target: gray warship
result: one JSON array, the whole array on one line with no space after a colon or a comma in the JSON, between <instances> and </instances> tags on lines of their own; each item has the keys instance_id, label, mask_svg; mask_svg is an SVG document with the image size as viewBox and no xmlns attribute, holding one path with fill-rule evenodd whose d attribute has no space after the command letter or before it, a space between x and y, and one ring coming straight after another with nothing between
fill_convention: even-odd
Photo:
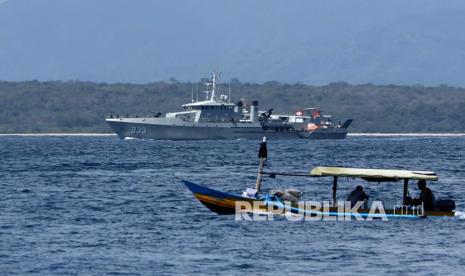
<instances>
[{"instance_id":1,"label":"gray warship","mask_svg":"<svg viewBox=\"0 0 465 276\"><path fill-rule=\"evenodd\" d=\"M160 113L150 116L128 116L111 115L105 119L115 133L121 138L133 138L163 140L198 140L221 139L261 139L264 135L269 139L344 139L347 135L347 130L352 121L350 118L343 123L335 124L330 115L324 115L317 108L305 108L291 115L280 115L272 114L272 109L265 111L258 111L258 101L253 101L249 108L245 107L242 101L235 104L231 103L228 95L217 95L216 86L218 74L213 72L211 80L205 84L207 88L205 101L195 101L182 105L183 111L167 113L163 118Z\"/></svg>"}]
</instances>

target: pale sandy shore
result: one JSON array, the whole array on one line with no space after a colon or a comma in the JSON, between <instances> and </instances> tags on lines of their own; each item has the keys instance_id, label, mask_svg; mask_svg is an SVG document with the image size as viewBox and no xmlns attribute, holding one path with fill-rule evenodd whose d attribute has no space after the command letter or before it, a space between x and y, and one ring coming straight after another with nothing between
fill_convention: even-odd
<instances>
[{"instance_id":1,"label":"pale sandy shore","mask_svg":"<svg viewBox=\"0 0 465 276\"><path fill-rule=\"evenodd\" d=\"M348 136L355 136L353 137L361 136L382 137L434 137L458 137L465 136L465 133L349 133Z\"/></svg>"},{"instance_id":2,"label":"pale sandy shore","mask_svg":"<svg viewBox=\"0 0 465 276\"><path fill-rule=\"evenodd\" d=\"M116 134L108 133L20 133L16 134L0 134L0 136L116 136Z\"/></svg>"},{"instance_id":3,"label":"pale sandy shore","mask_svg":"<svg viewBox=\"0 0 465 276\"><path fill-rule=\"evenodd\" d=\"M374 137L460 137L465 136L465 133L349 133L348 136L353 137L367 136ZM0 134L0 136L38 136L36 137L45 136L83 136L81 137L90 136L100 136L104 137L107 136L109 137L116 136L116 134L108 133L20 133L16 134Z\"/></svg>"}]
</instances>

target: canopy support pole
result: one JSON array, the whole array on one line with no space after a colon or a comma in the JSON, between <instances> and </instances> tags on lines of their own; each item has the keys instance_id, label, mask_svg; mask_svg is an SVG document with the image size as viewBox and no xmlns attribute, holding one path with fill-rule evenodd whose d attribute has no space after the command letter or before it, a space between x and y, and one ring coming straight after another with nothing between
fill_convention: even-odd
<instances>
[{"instance_id":1,"label":"canopy support pole","mask_svg":"<svg viewBox=\"0 0 465 276\"><path fill-rule=\"evenodd\" d=\"M336 206L336 197L337 185L337 181L338 177L336 176L335 175L333 179L332 198L332 205L335 206Z\"/></svg>"},{"instance_id":2,"label":"canopy support pole","mask_svg":"<svg viewBox=\"0 0 465 276\"><path fill-rule=\"evenodd\" d=\"M409 181L408 179L404 179L403 194L403 205L407 205L407 201L408 189L408 181Z\"/></svg>"},{"instance_id":3,"label":"canopy support pole","mask_svg":"<svg viewBox=\"0 0 465 276\"><path fill-rule=\"evenodd\" d=\"M256 182L255 188L257 193L259 193L261 188L262 176L263 171L264 169L264 165L266 161L266 158L260 158L260 160L258 172Z\"/></svg>"},{"instance_id":4,"label":"canopy support pole","mask_svg":"<svg viewBox=\"0 0 465 276\"><path fill-rule=\"evenodd\" d=\"M262 142L260 145L258 156L259 158L259 167L255 187L257 195L260 191L262 179L262 175L264 170L264 166L267 158L267 151L266 138L264 135Z\"/></svg>"}]
</instances>

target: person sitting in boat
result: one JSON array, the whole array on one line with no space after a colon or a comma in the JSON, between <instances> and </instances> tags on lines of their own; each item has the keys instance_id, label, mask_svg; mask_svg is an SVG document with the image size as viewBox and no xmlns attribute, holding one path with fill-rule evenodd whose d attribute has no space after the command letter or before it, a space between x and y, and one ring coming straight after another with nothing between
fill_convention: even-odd
<instances>
[{"instance_id":1,"label":"person sitting in boat","mask_svg":"<svg viewBox=\"0 0 465 276\"><path fill-rule=\"evenodd\" d=\"M434 210L436 206L436 202L435 197L433 193L426 185L426 181L424 180L419 180L418 183L418 188L421 192L419 198L413 200L414 205L418 206L419 205L423 204L424 210Z\"/></svg>"},{"instance_id":2,"label":"person sitting in boat","mask_svg":"<svg viewBox=\"0 0 465 276\"><path fill-rule=\"evenodd\" d=\"M362 201L362 202L369 199L369 197L364 191L362 186L357 186L349 195L346 200L351 202L351 207L355 206L358 203L356 202Z\"/></svg>"}]
</instances>

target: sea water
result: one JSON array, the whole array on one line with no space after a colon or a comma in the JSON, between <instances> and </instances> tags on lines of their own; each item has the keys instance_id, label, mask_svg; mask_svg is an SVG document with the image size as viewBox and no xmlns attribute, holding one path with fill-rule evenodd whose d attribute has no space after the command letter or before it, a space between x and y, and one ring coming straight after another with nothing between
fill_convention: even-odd
<instances>
[{"instance_id":1,"label":"sea water","mask_svg":"<svg viewBox=\"0 0 465 276\"><path fill-rule=\"evenodd\" d=\"M429 170L439 173L440 181L429 185L438 198L453 198L456 202L459 216L419 219L391 219L387 221L358 222L354 221L291 221L281 218L270 221L235 221L233 216L219 216L202 206L181 183L182 178L219 190L239 194L248 187L254 187L258 164L257 153L259 141L238 140L230 141L167 141L121 140L115 137L28 136L24 137L2 136L0 140L0 275L117 275L256 274L321 274L325 275L376 274L402 275L407 274L463 274L465 270L465 137L350 137L345 140L293 140L268 142L269 157L267 170L286 172L308 172L314 165ZM304 192L303 200L331 200L331 178L279 177L275 179L264 178L263 189L294 187ZM363 185L371 199L394 201L402 199L402 183L371 183L344 178L339 181L338 198L343 200L356 185ZM409 190L414 197L419 193L414 182Z\"/></svg>"}]
</instances>

